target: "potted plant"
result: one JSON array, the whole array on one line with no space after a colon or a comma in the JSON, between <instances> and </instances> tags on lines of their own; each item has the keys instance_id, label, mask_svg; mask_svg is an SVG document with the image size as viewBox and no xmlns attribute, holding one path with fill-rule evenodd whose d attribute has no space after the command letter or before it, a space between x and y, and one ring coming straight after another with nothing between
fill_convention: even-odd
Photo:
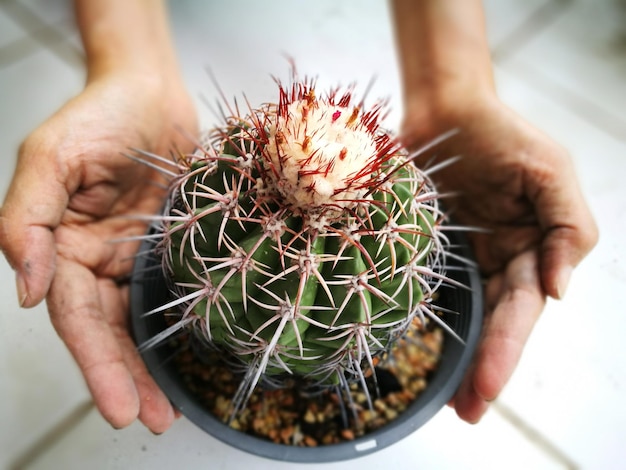
<instances>
[{"instance_id":1,"label":"potted plant","mask_svg":"<svg viewBox=\"0 0 626 470\"><path fill-rule=\"evenodd\" d=\"M451 398L469 364L483 322L480 280L468 260L472 257L460 232L446 229L446 219L428 174L415 166L410 155L380 123L385 107L381 101L368 109L356 102L351 88L317 97L314 81L294 79L288 87L278 83L278 101L246 112L231 109L222 126L210 131L193 155L178 155L174 161L139 151L138 156L170 176L169 197L162 214L156 216L135 264L131 294L132 323L136 341L155 380L181 412L207 432L241 449L275 459L305 462L341 460L373 452L409 434L435 414ZM427 386L422 390L403 390L402 368ZM410 357L407 350L414 351L420 358Z\"/></svg>"}]
</instances>

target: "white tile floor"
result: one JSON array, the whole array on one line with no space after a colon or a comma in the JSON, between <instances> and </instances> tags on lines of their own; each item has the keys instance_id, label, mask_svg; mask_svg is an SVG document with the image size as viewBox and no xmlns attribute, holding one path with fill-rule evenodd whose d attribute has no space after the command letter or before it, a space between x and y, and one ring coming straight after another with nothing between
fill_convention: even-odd
<instances>
[{"instance_id":1,"label":"white tile floor","mask_svg":"<svg viewBox=\"0 0 626 470\"><path fill-rule=\"evenodd\" d=\"M626 229L626 91L626 5L620 0L490 0L486 2L490 39L496 58L498 90L508 104L569 149L576 164L586 196L593 207L601 230L601 243L575 273L565 300L550 303L532 336L520 365L498 403L477 427L459 422L450 410L444 410L422 429L394 446L353 462L323 466L328 469L421 468L445 469L556 468L617 469L625 466L626 410L623 400L626 383L626 348L620 335L626 330L626 315L618 293L626 289L626 248L622 240ZM17 307L11 270L3 260L0 264L0 456L0 468L62 469L161 468L306 468L298 465L282 465L232 450L180 419L171 431L157 438L137 424L123 431L113 431L88 404L88 394L76 367L50 325L44 305L26 312ZM297 58L301 71L318 73L323 84L379 77L372 95L390 95L397 111L388 122L393 127L400 119L396 66L388 14L384 2L316 2L316 8L306 7L306 14L287 0L268 2L239 1L236 13L231 2L196 2L190 0L171 2L175 39L189 88L197 95L202 122L207 127L214 120L199 96L214 93L204 67L211 66L228 96L245 89L252 102L266 99L273 88L268 74L287 70L283 52ZM76 49L77 37L68 0L1 0L0 9L0 196L7 190L18 144L32 129L81 88L84 77ZM261 24L259 18L279 18L280 29Z\"/></svg>"}]
</instances>

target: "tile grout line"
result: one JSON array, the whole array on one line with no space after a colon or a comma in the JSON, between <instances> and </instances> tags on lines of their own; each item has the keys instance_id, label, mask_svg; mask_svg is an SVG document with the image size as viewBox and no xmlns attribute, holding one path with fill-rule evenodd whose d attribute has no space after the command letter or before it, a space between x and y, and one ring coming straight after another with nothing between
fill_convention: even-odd
<instances>
[{"instance_id":1,"label":"tile grout line","mask_svg":"<svg viewBox=\"0 0 626 470\"><path fill-rule=\"evenodd\" d=\"M545 436L529 424L511 409L500 401L496 400L490 405L498 414L515 428L529 441L541 450L549 457L563 465L567 470L577 470L581 467L576 463Z\"/></svg>"},{"instance_id":2,"label":"tile grout line","mask_svg":"<svg viewBox=\"0 0 626 470\"><path fill-rule=\"evenodd\" d=\"M35 443L30 446L10 462L8 468L11 470L24 470L31 464L57 444L66 434L80 424L95 407L94 403L90 399L77 405L62 419L41 436Z\"/></svg>"},{"instance_id":3,"label":"tile grout line","mask_svg":"<svg viewBox=\"0 0 626 470\"><path fill-rule=\"evenodd\" d=\"M514 28L512 32L493 46L491 52L493 61L499 63L507 60L514 55L534 36L543 31L555 22L558 17L568 8L574 4L573 0L549 0L532 11L518 27Z\"/></svg>"},{"instance_id":4,"label":"tile grout line","mask_svg":"<svg viewBox=\"0 0 626 470\"><path fill-rule=\"evenodd\" d=\"M553 24L560 15L575 3L573 0L549 0L537 8L525 19L523 23L492 48L492 57L495 64L502 68L515 68L520 74L520 78L528 80L536 89L550 91L546 94L555 101L559 106L568 108L585 121L601 131L624 143L626 134L626 121L581 95L566 88L530 65L522 65L515 61L515 56L527 41Z\"/></svg>"},{"instance_id":5,"label":"tile grout line","mask_svg":"<svg viewBox=\"0 0 626 470\"><path fill-rule=\"evenodd\" d=\"M10 51L26 40L32 40L45 49L51 52L64 62L72 67L84 65L84 57L82 51L69 42L66 35L61 28L54 24L49 24L43 21L37 14L21 3L15 0L0 2L0 9L5 15L13 20L25 32L25 37L1 48L0 50ZM13 56L21 58L33 52L35 48L34 46L29 48L21 54L14 51ZM68 20L66 19L58 23L63 23ZM0 62L0 66L6 65Z\"/></svg>"},{"instance_id":6,"label":"tile grout line","mask_svg":"<svg viewBox=\"0 0 626 470\"><path fill-rule=\"evenodd\" d=\"M549 99L553 100L558 106L567 108L571 112L595 128L622 142L626 142L626 120L592 101L560 84L533 66L520 61L510 61L503 70L513 70L518 73L517 77L541 92Z\"/></svg>"}]
</instances>

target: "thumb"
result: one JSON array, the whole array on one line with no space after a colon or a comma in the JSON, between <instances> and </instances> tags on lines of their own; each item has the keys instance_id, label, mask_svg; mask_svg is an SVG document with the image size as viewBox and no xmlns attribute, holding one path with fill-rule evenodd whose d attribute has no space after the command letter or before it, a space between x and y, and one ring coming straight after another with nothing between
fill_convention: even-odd
<instances>
[{"instance_id":1,"label":"thumb","mask_svg":"<svg viewBox=\"0 0 626 470\"><path fill-rule=\"evenodd\" d=\"M32 307L39 303L46 296L55 272L56 249L53 231L59 224L68 202L68 193L56 164L57 160L40 146L33 143L30 137L21 149L16 170L0 212L0 246L7 260L16 273L16 285L19 303L23 307Z\"/></svg>"},{"instance_id":2,"label":"thumb","mask_svg":"<svg viewBox=\"0 0 626 470\"><path fill-rule=\"evenodd\" d=\"M559 166L559 173L556 177L559 181L545 186L539 193L536 204L540 221L544 232L543 240L541 246L541 276L544 289L549 296L558 299L563 297L572 271L598 241L598 230L590 210L585 201L571 161L566 160L564 164Z\"/></svg>"},{"instance_id":3,"label":"thumb","mask_svg":"<svg viewBox=\"0 0 626 470\"><path fill-rule=\"evenodd\" d=\"M595 223L590 216L587 220L581 219L581 225L560 225L549 228L541 246L541 272L542 280L546 293L553 298L562 299L567 288L573 270L592 248L596 244L598 236Z\"/></svg>"}]
</instances>

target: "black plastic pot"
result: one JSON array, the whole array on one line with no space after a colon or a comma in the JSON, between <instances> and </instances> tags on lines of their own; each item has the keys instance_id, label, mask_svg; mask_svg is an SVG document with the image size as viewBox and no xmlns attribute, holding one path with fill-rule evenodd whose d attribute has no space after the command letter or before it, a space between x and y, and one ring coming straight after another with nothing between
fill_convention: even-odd
<instances>
[{"instance_id":1,"label":"black plastic pot","mask_svg":"<svg viewBox=\"0 0 626 470\"><path fill-rule=\"evenodd\" d=\"M398 418L379 429L353 441L313 448L299 447L277 444L234 430L218 420L200 404L198 400L185 386L177 371L172 357L177 353L167 344L142 352L143 359L156 382L182 414L206 432L225 443L250 453L281 461L306 462L327 462L351 459L377 451L394 443L410 434L428 421L446 404L456 391L469 365L478 341L482 324L483 309L482 290L479 274L472 268L459 262L448 271L449 276L470 288L466 289L443 286L437 304L458 314L444 314L443 318L463 340L464 344L450 337L446 337L439 366L430 379L426 388L410 406ZM132 327L137 345L141 344L166 328L163 315L143 316L144 313L167 302L170 298L167 286L159 268L159 262L149 253L136 258L131 287L131 305ZM461 232L449 232L454 252L466 258L472 258L464 236ZM139 253L148 253L151 248L150 242L145 242Z\"/></svg>"}]
</instances>

